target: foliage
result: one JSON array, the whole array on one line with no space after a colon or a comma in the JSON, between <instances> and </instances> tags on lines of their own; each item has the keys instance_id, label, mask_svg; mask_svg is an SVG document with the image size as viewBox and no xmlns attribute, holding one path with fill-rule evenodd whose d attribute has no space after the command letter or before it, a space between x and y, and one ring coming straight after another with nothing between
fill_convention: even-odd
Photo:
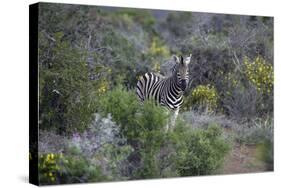
<instances>
[{"instance_id":1,"label":"foliage","mask_svg":"<svg viewBox=\"0 0 281 188\"><path fill-rule=\"evenodd\" d=\"M252 84L257 88L257 90L263 93L268 93L270 94L273 90L273 70L272 65L269 64L265 62L265 60L261 57L257 57L251 64L247 58L244 62L246 71L246 73L247 77Z\"/></svg>"},{"instance_id":2,"label":"foliage","mask_svg":"<svg viewBox=\"0 0 281 188\"><path fill-rule=\"evenodd\" d=\"M39 175L41 184L49 184L151 178L214 174L220 168L229 149L231 140L244 144L257 144L257 156L268 164L268 169L273 169L273 89L274 85L273 70L273 19L269 17L241 16L184 12L165 12L158 10L147 10L89 6L41 3L39 14L39 108ZM140 102L132 88L136 87L137 78L147 72L161 72L171 54L186 55L191 53L192 57L189 67L189 86L184 95L184 102L174 131L165 132L165 127L170 117L169 111L152 101Z\"/></svg>"},{"instance_id":3,"label":"foliage","mask_svg":"<svg viewBox=\"0 0 281 188\"><path fill-rule=\"evenodd\" d=\"M137 144L138 151L136 151L140 154L141 162L140 160L141 165L137 170L134 175L137 179L142 178L154 178L161 177L160 168L161 163L161 159L157 157L159 153L165 142L165 134L166 134L164 130L166 125L168 121L168 115L167 110L163 108L155 105L154 101L146 101L140 109L140 110L136 116L136 124L137 134L133 134L132 137L136 140ZM131 128L130 132L135 132L135 130Z\"/></svg>"},{"instance_id":4,"label":"foliage","mask_svg":"<svg viewBox=\"0 0 281 188\"><path fill-rule=\"evenodd\" d=\"M262 143L258 144L257 151L257 156L258 158L266 163L266 167L268 171L272 171L274 168L274 152L273 154L274 146L272 140L268 139L264 139L264 141Z\"/></svg>"},{"instance_id":5,"label":"foliage","mask_svg":"<svg viewBox=\"0 0 281 188\"><path fill-rule=\"evenodd\" d=\"M39 70L40 74L39 81L39 101L40 109L39 116L41 129L54 129L61 133L68 134L74 131L81 131L88 126L91 120L91 116L95 109L95 92L92 81L89 78L89 70L83 53L78 50L71 47L68 42L61 41L61 33L57 33L55 38L56 42L50 50L49 53L57 54L51 59L47 59L41 58L42 62L39 62ZM43 56L47 52L38 52ZM39 40L47 40L44 38L39 38Z\"/></svg>"},{"instance_id":6,"label":"foliage","mask_svg":"<svg viewBox=\"0 0 281 188\"><path fill-rule=\"evenodd\" d=\"M223 139L222 134L222 130L219 126L215 125L211 125L206 129L196 129L190 130L185 128L179 127L175 132L177 144L175 144L176 150L176 168L181 176L200 175L205 175L214 173L219 167L223 164L225 155L227 154L230 148L229 144Z\"/></svg>"},{"instance_id":7,"label":"foliage","mask_svg":"<svg viewBox=\"0 0 281 188\"><path fill-rule=\"evenodd\" d=\"M59 174L60 168L60 164L69 162L66 160L62 154L47 153L49 154L41 154L39 157L38 165L39 173L39 182L42 183L52 184L56 182L57 180L57 175Z\"/></svg>"},{"instance_id":8,"label":"foliage","mask_svg":"<svg viewBox=\"0 0 281 188\"><path fill-rule=\"evenodd\" d=\"M138 111L139 105L139 103L136 96L132 91L126 92L126 89L125 89L120 86L118 86L113 90L107 93L100 99L99 103L100 109L99 109L103 114L105 116L109 113L110 113L114 121L121 125L121 131L126 135L128 135L133 134L131 135L137 134L138 129L136 129L135 124L135 116ZM135 130L136 133L129 133L129 130Z\"/></svg>"},{"instance_id":9,"label":"foliage","mask_svg":"<svg viewBox=\"0 0 281 188\"><path fill-rule=\"evenodd\" d=\"M68 143L66 152L76 156L81 156L90 161L91 164L93 164L101 169L100 172L108 180L114 180L127 179L121 172L123 168L127 161L127 158L132 151L132 147L127 144L126 138L122 137L119 130L119 126L117 126L115 122L112 121L110 116L103 118L98 114L96 114L95 121L91 124L90 128L81 134L76 133L72 137Z\"/></svg>"},{"instance_id":10,"label":"foliage","mask_svg":"<svg viewBox=\"0 0 281 188\"><path fill-rule=\"evenodd\" d=\"M151 63L153 65L152 70L157 73L160 73L160 67L164 59L165 60L170 57L170 52L167 46L157 37L153 37L149 48L148 51L147 57Z\"/></svg>"},{"instance_id":11,"label":"foliage","mask_svg":"<svg viewBox=\"0 0 281 188\"><path fill-rule=\"evenodd\" d=\"M129 179L126 176L126 164L128 163L127 158L132 151L132 147L126 144L126 140L120 136L118 126L113 122L112 122L110 117L104 118L97 114L96 117L89 128L82 133L76 133L72 136L68 138L61 135L51 134L47 134L47 137L40 137L39 142L39 147L40 155L39 166L40 184L48 184L71 183L94 181L123 180ZM54 149L56 151L61 151L61 153L53 153ZM57 147L54 143L58 143Z\"/></svg>"},{"instance_id":12,"label":"foliage","mask_svg":"<svg viewBox=\"0 0 281 188\"><path fill-rule=\"evenodd\" d=\"M71 155L66 158L68 162L67 164L63 166L59 179L59 183L81 183L91 181L91 182L106 181L107 177L103 174L101 168L96 165L89 160L82 156L71 156Z\"/></svg>"},{"instance_id":13,"label":"foliage","mask_svg":"<svg viewBox=\"0 0 281 188\"><path fill-rule=\"evenodd\" d=\"M168 112L162 107L155 105L153 101L148 101L141 105L134 96L136 95L119 87L119 88L107 93L102 102L103 106L101 109L107 113L111 113L114 120L121 124L121 133L127 138L129 143L133 146L135 150L129 158L131 158L131 170L134 178L138 179L147 178L156 178L163 177L167 174L174 176L178 173L183 176L189 175L210 174L222 164L224 157L228 150L228 145L221 136L221 129L216 126L211 126L206 130L183 128L180 124L176 131L169 133L163 132L168 119ZM190 170L182 171L184 165L191 166ZM170 164L177 164L176 167ZM201 152L205 153L203 156Z\"/></svg>"},{"instance_id":14,"label":"foliage","mask_svg":"<svg viewBox=\"0 0 281 188\"><path fill-rule=\"evenodd\" d=\"M49 184L68 183L78 183L90 181L99 181L106 180L106 177L102 176L101 169L97 167L92 163L88 160L82 156L64 156L61 152L60 154L52 153L47 154L41 154L39 158L38 166L39 170L39 181L41 185Z\"/></svg>"},{"instance_id":15,"label":"foliage","mask_svg":"<svg viewBox=\"0 0 281 188\"><path fill-rule=\"evenodd\" d=\"M101 99L101 110L104 114L111 113L113 120L117 122L121 126L120 133L126 137L129 143L135 150L129 158L130 162L129 171L130 176L132 176L137 179L139 178L156 177L158 173L157 166L157 159L156 157L160 149L161 144L163 141L165 133L163 131L165 125L168 117L165 109L161 107L155 105L155 103L151 101L146 102L142 105L135 95L132 91L128 91L120 86L109 92Z\"/></svg>"},{"instance_id":16,"label":"foliage","mask_svg":"<svg viewBox=\"0 0 281 188\"><path fill-rule=\"evenodd\" d=\"M216 90L214 86L206 85L198 85L197 87L192 90L191 95L189 98L185 98L186 100L184 107L185 109L190 108L204 109L208 109L208 111L211 111L216 109L218 100L218 95Z\"/></svg>"},{"instance_id":17,"label":"foliage","mask_svg":"<svg viewBox=\"0 0 281 188\"><path fill-rule=\"evenodd\" d=\"M149 49L149 53L150 53L154 56L160 56L169 57L170 53L169 54L169 49L165 46L163 46L163 41L161 44L161 40L160 42L159 38L155 37L152 40L151 45Z\"/></svg>"}]
</instances>

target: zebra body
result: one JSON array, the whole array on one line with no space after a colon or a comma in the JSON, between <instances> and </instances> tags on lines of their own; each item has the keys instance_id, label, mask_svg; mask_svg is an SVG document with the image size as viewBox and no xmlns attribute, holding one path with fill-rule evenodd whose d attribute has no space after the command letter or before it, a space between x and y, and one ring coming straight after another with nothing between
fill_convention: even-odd
<instances>
[{"instance_id":1,"label":"zebra body","mask_svg":"<svg viewBox=\"0 0 281 188\"><path fill-rule=\"evenodd\" d=\"M174 110L180 107L183 102L183 93L179 83L177 80L177 74L175 74L171 77L165 78L164 79L153 73L147 73L138 81L137 86L137 94L139 98L143 101L147 99L152 99L154 100L158 103L169 108L170 109Z\"/></svg>"},{"instance_id":2,"label":"zebra body","mask_svg":"<svg viewBox=\"0 0 281 188\"><path fill-rule=\"evenodd\" d=\"M181 55L180 58L174 55L173 57L175 64L172 71L172 75L167 78L163 78L153 73L147 73L138 80L137 85L136 92L138 96L142 102L145 100L150 99L154 100L159 104L165 106L174 111L177 117L179 109L183 102L183 93L186 88L187 84L189 80L189 76L188 65L190 61L191 55L185 59ZM176 117L172 121L172 126L174 126Z\"/></svg>"}]
</instances>

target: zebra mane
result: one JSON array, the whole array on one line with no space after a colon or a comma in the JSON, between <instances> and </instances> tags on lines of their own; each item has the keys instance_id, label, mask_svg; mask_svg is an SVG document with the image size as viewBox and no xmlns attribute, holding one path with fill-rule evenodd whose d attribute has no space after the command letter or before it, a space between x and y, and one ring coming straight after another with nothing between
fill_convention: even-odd
<instances>
[{"instance_id":1,"label":"zebra mane","mask_svg":"<svg viewBox=\"0 0 281 188\"><path fill-rule=\"evenodd\" d=\"M174 65L171 71L172 71L172 75L177 72L178 64L174 64Z\"/></svg>"},{"instance_id":2,"label":"zebra mane","mask_svg":"<svg viewBox=\"0 0 281 188\"><path fill-rule=\"evenodd\" d=\"M160 72L163 76L167 78L167 77L171 77L176 69L177 69L177 64L175 64L175 62L171 59L170 59L165 62L166 63L161 64L160 68Z\"/></svg>"}]
</instances>

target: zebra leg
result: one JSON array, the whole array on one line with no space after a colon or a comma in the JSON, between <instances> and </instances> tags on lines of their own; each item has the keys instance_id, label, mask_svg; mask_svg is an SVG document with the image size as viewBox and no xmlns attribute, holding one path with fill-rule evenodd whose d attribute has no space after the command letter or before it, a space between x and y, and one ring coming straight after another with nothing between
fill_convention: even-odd
<instances>
[{"instance_id":1,"label":"zebra leg","mask_svg":"<svg viewBox=\"0 0 281 188\"><path fill-rule=\"evenodd\" d=\"M167 121L167 123L165 128L165 132L166 134L169 130L170 125L171 121L170 123L170 118L168 118ZM170 115L170 111L167 109L166 108L165 114L168 116Z\"/></svg>"},{"instance_id":2,"label":"zebra leg","mask_svg":"<svg viewBox=\"0 0 281 188\"><path fill-rule=\"evenodd\" d=\"M179 108L178 108L176 109L175 109L171 119L171 127L169 129L173 130L173 129L175 126L177 117L179 112Z\"/></svg>"}]
</instances>

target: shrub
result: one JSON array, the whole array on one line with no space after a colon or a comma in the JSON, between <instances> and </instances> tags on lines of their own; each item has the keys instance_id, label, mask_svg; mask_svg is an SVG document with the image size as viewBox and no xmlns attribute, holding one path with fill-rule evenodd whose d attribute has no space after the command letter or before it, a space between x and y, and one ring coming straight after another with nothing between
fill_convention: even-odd
<instances>
[{"instance_id":1,"label":"shrub","mask_svg":"<svg viewBox=\"0 0 281 188\"><path fill-rule=\"evenodd\" d=\"M194 108L196 109L203 110L207 109L207 111L212 111L216 109L218 100L218 95L216 90L214 86L206 85L198 85L197 87L193 89L190 96L185 98L184 109Z\"/></svg>"},{"instance_id":2,"label":"shrub","mask_svg":"<svg viewBox=\"0 0 281 188\"><path fill-rule=\"evenodd\" d=\"M39 155L38 167L39 171L39 181L40 185L54 184L71 183L79 183L91 181L93 182L98 181L103 181L108 179L101 173L101 169L92 163L89 160L82 156L64 156L61 152L60 154L56 153L47 153Z\"/></svg>"},{"instance_id":3,"label":"shrub","mask_svg":"<svg viewBox=\"0 0 281 188\"><path fill-rule=\"evenodd\" d=\"M94 182L105 181L109 179L102 173L102 169L90 160L82 156L72 156L70 155L66 157L67 162L64 166L63 165L58 178L59 180L59 184L66 183L77 183Z\"/></svg>"},{"instance_id":4,"label":"shrub","mask_svg":"<svg viewBox=\"0 0 281 188\"><path fill-rule=\"evenodd\" d=\"M138 111L140 104L137 99L135 94L131 91L126 91L125 89L120 86L118 86L118 87L107 93L100 99L99 103L100 109L99 109L103 116L107 116L107 114L111 114L111 116L115 122L121 126L121 130L123 134L129 136L127 135L133 134L129 132L132 130L136 130L135 123L135 118L136 114Z\"/></svg>"},{"instance_id":5,"label":"shrub","mask_svg":"<svg viewBox=\"0 0 281 188\"><path fill-rule=\"evenodd\" d=\"M116 125L116 123L112 121L110 116L103 118L98 114L96 114L96 118L92 123L89 129L88 129L82 134L77 133L72 136L68 143L67 149L67 153L77 157L79 156L84 157L86 161L87 159L89 164L94 165L100 169L100 173L104 176L105 180L122 180L127 179L126 174L121 172L126 168L125 165L128 161L127 162L127 158L132 151L132 147L127 144L127 140L120 133L120 127Z\"/></svg>"},{"instance_id":6,"label":"shrub","mask_svg":"<svg viewBox=\"0 0 281 188\"><path fill-rule=\"evenodd\" d=\"M113 120L117 122L121 127L121 134L130 140L138 139L142 138L144 132L157 131L162 130L166 124L168 116L168 112L162 106L155 105L154 101L145 101L144 104L141 103L134 92L128 91L120 86L107 93L100 101L100 110L103 115L111 114Z\"/></svg>"},{"instance_id":7,"label":"shrub","mask_svg":"<svg viewBox=\"0 0 281 188\"><path fill-rule=\"evenodd\" d=\"M39 180L40 184L53 184L57 181L57 177L61 168L60 164L68 162L64 159L64 158L62 154L50 153L46 154L43 154L39 155L38 164L39 176Z\"/></svg>"},{"instance_id":8,"label":"shrub","mask_svg":"<svg viewBox=\"0 0 281 188\"><path fill-rule=\"evenodd\" d=\"M230 148L229 144L225 140L222 136L222 130L219 126L215 125L211 125L206 129L189 129L181 127L178 127L174 134L174 136L176 139L175 149L176 155L175 161L176 165L176 169L181 176L201 175L205 175L214 173L223 164L225 155L227 154Z\"/></svg>"},{"instance_id":9,"label":"shrub","mask_svg":"<svg viewBox=\"0 0 281 188\"><path fill-rule=\"evenodd\" d=\"M120 124L120 134L124 135L135 150L130 157L131 165L130 172L136 180L137 178L159 177L159 172L157 159L157 155L163 143L165 136L164 127L168 121L168 114L165 108L158 106L152 101L147 101L143 104L137 99L136 94L131 91L127 91L121 87L118 87L105 95L101 100L101 107L100 109L104 115L111 113L113 120Z\"/></svg>"},{"instance_id":10,"label":"shrub","mask_svg":"<svg viewBox=\"0 0 281 188\"><path fill-rule=\"evenodd\" d=\"M255 60L250 63L249 61L250 60L246 58L244 61L245 68L246 72L245 72L248 79L257 89L259 92L266 93L270 94L272 92L273 88L273 69L272 65L268 64L262 57L258 56Z\"/></svg>"},{"instance_id":11,"label":"shrub","mask_svg":"<svg viewBox=\"0 0 281 188\"><path fill-rule=\"evenodd\" d=\"M39 106L40 104L39 119L40 129L45 130L53 129L60 134L69 134L76 131L83 131L89 124L92 119L92 113L96 110L95 99L95 90L94 83L89 78L90 72L88 68L84 53L76 49L71 47L69 42L62 41L63 33L58 31L55 35L55 42L50 44L48 52L55 55L46 59L43 58L47 51L42 51L41 47L39 50L40 59L39 66L40 77L39 78ZM47 40L42 33L39 36L39 40L47 42ZM42 41L41 45L45 43Z\"/></svg>"},{"instance_id":12,"label":"shrub","mask_svg":"<svg viewBox=\"0 0 281 188\"><path fill-rule=\"evenodd\" d=\"M81 183L91 181L93 182L98 181L103 181L107 180L107 177L103 175L100 168L94 164L89 160L82 156L73 156L69 155L65 156L62 154L49 153L47 154L41 154L39 160L38 164L39 168L39 183L42 185L51 184L74 183Z\"/></svg>"},{"instance_id":13,"label":"shrub","mask_svg":"<svg viewBox=\"0 0 281 188\"><path fill-rule=\"evenodd\" d=\"M141 158L140 165L136 171L134 175L137 179L142 178L156 178L161 177L161 165L162 159L159 159L158 156L162 147L164 147L165 139L166 138L165 127L168 121L168 114L166 110L162 107L155 105L154 101L147 101L140 107L140 111L136 115L136 126L132 131L136 129L138 133L134 134L132 138L136 139L138 146L138 152Z\"/></svg>"},{"instance_id":14,"label":"shrub","mask_svg":"<svg viewBox=\"0 0 281 188\"><path fill-rule=\"evenodd\" d=\"M76 132L71 136L66 137L62 135L58 135L50 132L39 139L39 150L41 157L39 161L40 184L47 184L72 183L81 182L114 180L124 180L128 179L126 170L128 162L127 158L132 151L132 147L126 143L126 139L119 134L119 127L112 121L110 116L103 118L98 114L95 114L96 118L83 133ZM43 134L47 132L45 131L40 133ZM55 153L59 151L60 153Z\"/></svg>"}]
</instances>

